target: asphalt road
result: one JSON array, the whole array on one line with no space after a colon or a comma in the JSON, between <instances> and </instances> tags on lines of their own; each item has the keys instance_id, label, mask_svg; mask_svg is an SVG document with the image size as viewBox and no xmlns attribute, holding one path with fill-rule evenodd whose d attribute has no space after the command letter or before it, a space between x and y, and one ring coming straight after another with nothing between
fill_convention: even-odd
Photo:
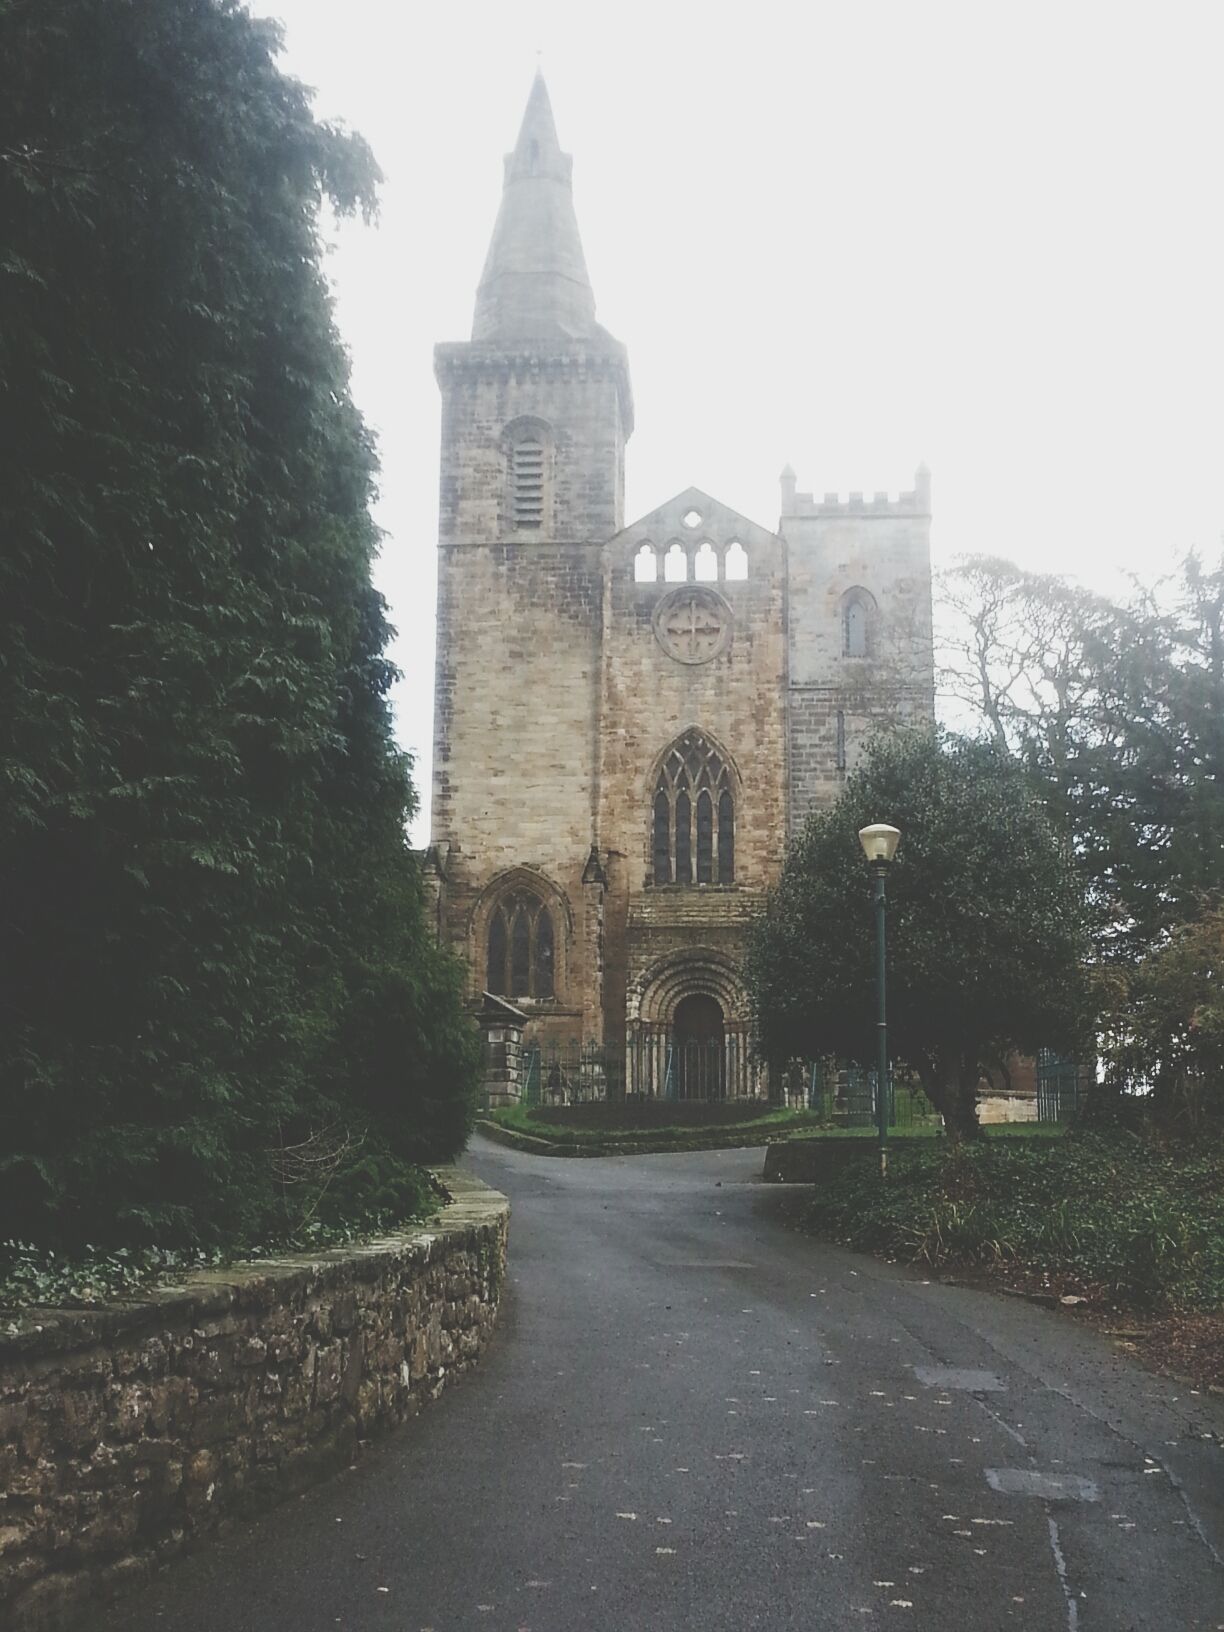
<instances>
[{"instance_id":1,"label":"asphalt road","mask_svg":"<svg viewBox=\"0 0 1224 1632\"><path fill-rule=\"evenodd\" d=\"M796 1193L759 1184L760 1151L594 1160L534 1158L476 1142L468 1165L512 1198L511 1270L498 1333L478 1370L344 1475L172 1569L105 1623L124 1632L332 1632L550 1632L765 1628L1087 1632L1224 1629L1224 1414L1219 1403L1148 1375L1074 1320L1019 1301L947 1285L809 1240L784 1225Z\"/></svg>"}]
</instances>

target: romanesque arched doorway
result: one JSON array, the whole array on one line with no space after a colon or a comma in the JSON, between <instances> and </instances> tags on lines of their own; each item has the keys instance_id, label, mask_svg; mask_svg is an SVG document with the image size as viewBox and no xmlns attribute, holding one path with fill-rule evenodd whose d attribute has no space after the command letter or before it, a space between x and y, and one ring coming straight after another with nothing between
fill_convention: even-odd
<instances>
[{"instance_id":1,"label":"romanesque arched doorway","mask_svg":"<svg viewBox=\"0 0 1224 1632\"><path fill-rule=\"evenodd\" d=\"M677 1098L684 1100L721 1100L726 1095L724 1016L722 1006L711 994L698 992L682 998L675 1008L672 1025L672 1045Z\"/></svg>"},{"instance_id":2,"label":"romanesque arched doorway","mask_svg":"<svg viewBox=\"0 0 1224 1632\"><path fill-rule=\"evenodd\" d=\"M724 951L697 943L671 951L645 967L628 985L626 1092L659 1099L700 1098L734 1099L764 1096L768 1085L752 1049L750 1009L739 966Z\"/></svg>"}]
</instances>

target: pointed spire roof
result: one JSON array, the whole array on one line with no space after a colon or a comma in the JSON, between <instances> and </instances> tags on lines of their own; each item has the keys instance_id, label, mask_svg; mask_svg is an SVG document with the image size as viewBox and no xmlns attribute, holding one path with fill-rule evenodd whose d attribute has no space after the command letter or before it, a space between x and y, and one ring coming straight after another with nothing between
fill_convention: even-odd
<instances>
[{"instance_id":1,"label":"pointed spire roof","mask_svg":"<svg viewBox=\"0 0 1224 1632\"><path fill-rule=\"evenodd\" d=\"M594 302L574 210L571 185L572 159L560 149L547 88L541 73L537 70L514 151L506 157L503 196L478 292L472 334L473 341L494 342L513 339L587 337L597 332Z\"/></svg>"}]
</instances>

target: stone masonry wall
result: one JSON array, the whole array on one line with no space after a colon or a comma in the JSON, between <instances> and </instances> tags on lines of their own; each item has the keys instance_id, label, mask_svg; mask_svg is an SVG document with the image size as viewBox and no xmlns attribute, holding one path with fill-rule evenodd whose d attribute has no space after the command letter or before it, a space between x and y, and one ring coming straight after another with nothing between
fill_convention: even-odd
<instances>
[{"instance_id":1,"label":"stone masonry wall","mask_svg":"<svg viewBox=\"0 0 1224 1632\"><path fill-rule=\"evenodd\" d=\"M600 744L600 847L609 857L609 911L626 924L626 933L605 952L605 1003L609 1035L623 1035L631 988L658 960L700 945L716 949L737 963L742 959L746 929L782 862L787 821L786 644L786 578L784 545L776 536L692 488L625 529L607 547ZM696 727L717 743L732 763L735 806L735 883L728 885L654 885L652 878L651 834L656 765L670 745L689 727ZM729 619L724 644L709 661L682 661L665 649L657 631L656 613L691 590L716 593ZM662 562L677 542L689 558L684 581L667 581ZM658 554L658 574L653 581L637 582L634 565L644 544ZM694 564L702 548L715 553L717 577L699 583ZM733 544L744 553L747 577L729 578L726 563Z\"/></svg>"},{"instance_id":2,"label":"stone masonry wall","mask_svg":"<svg viewBox=\"0 0 1224 1632\"><path fill-rule=\"evenodd\" d=\"M597 1005L592 918L599 903L581 879L590 854L594 821L595 691L598 677L602 587L601 553L597 545L529 543L442 547L440 552L439 657L434 833L450 842L443 928L446 940L469 960L469 996L476 998L486 982L485 955L488 915L496 899L481 893L513 867L540 875L556 938L556 998L540 1004L524 999L523 1006L569 1038L584 1032L583 1015Z\"/></svg>"},{"instance_id":3,"label":"stone masonry wall","mask_svg":"<svg viewBox=\"0 0 1224 1632\"><path fill-rule=\"evenodd\" d=\"M782 526L788 554L790 833L798 831L810 810L833 803L860 758L871 732L880 721L929 720L933 717L933 667L929 538L931 499L929 477L920 471L914 490L897 498L852 496L844 502L832 493L820 501L784 490ZM844 599L856 590L866 591L872 604L868 658L849 657L843 649Z\"/></svg>"},{"instance_id":4,"label":"stone masonry wall","mask_svg":"<svg viewBox=\"0 0 1224 1632\"><path fill-rule=\"evenodd\" d=\"M555 999L523 999L534 1035L598 1037L601 890L582 883L594 837L596 813L598 698L603 607L602 542L622 524L624 442L633 419L624 350L608 335L526 349L458 343L437 347L436 368L443 404L432 824L434 841L450 847L441 933L468 960L472 998L485 983L485 938L492 901L485 891L514 867L539 876L557 936ZM544 447L544 516L539 529L515 529L509 488L509 452L517 426L528 425Z\"/></svg>"},{"instance_id":5,"label":"stone masonry wall","mask_svg":"<svg viewBox=\"0 0 1224 1632\"><path fill-rule=\"evenodd\" d=\"M163 1561L216 1530L225 1520L280 1499L349 1461L369 1437L407 1419L476 1359L492 1329L504 1276L509 1206L504 1198L466 1175L443 1174L455 1199L437 1222L357 1247L198 1274L182 1287L160 1289L138 1304L0 1320L0 1626L18 1632L80 1625L88 1605L142 1581Z\"/></svg>"}]
</instances>

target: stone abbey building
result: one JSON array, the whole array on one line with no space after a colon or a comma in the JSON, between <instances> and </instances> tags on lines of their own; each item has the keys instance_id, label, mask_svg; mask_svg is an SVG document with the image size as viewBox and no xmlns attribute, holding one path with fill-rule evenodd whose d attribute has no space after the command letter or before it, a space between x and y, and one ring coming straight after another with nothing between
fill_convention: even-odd
<instances>
[{"instance_id":1,"label":"stone abbey building","mask_svg":"<svg viewBox=\"0 0 1224 1632\"><path fill-rule=\"evenodd\" d=\"M516 146L505 162L505 190L477 295L471 340L438 345L435 366L443 407L431 861L441 934L469 961L473 1001L490 992L524 1013L527 1042L585 1044L630 1092L709 1096L758 1093L741 965L747 927L779 871L788 839L811 808L833 800L875 719L932 714L928 474L921 468L910 493L812 497L785 470L776 532L691 487L627 526L623 512L625 452L635 419L626 348L599 324L573 209L570 157L560 150L545 84L537 75Z\"/></svg>"}]
</instances>

